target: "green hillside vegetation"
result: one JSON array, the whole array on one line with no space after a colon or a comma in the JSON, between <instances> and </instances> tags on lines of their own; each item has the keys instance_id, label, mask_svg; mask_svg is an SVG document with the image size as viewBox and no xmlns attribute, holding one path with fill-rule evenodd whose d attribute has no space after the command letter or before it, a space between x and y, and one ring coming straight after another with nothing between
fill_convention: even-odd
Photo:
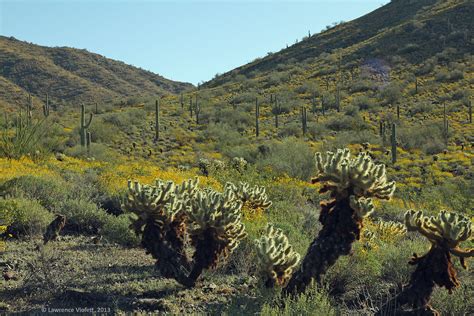
<instances>
[{"instance_id":1,"label":"green hillside vegetation","mask_svg":"<svg viewBox=\"0 0 474 316\"><path fill-rule=\"evenodd\" d=\"M17 81L0 76L0 107L7 109L0 119L0 207L7 250L0 260L6 282L0 284L0 311L37 312L45 305L54 307L95 306L119 312L143 311L174 314L283 315L392 315L402 311L412 315L461 315L473 313L474 278L471 270L464 269L474 255L472 233L474 214L474 125L472 117L474 6L471 1L395 0L363 17L335 26L187 91L188 86L169 82L167 88L149 86L151 74L133 72L128 80L119 68L125 66L80 50L41 48L60 69L51 84L49 105L42 84L16 73ZM42 235L50 229L56 213L66 216L66 222L56 239L43 244ZM72 75L87 83L82 90L72 90L66 82ZM22 48L8 54L10 60L26 58ZM102 70L98 72L89 58L100 58ZM90 90L90 78L103 78ZM33 92L31 104L25 91ZM67 102L57 104L61 94Z\"/></svg>"},{"instance_id":2,"label":"green hillside vegetation","mask_svg":"<svg viewBox=\"0 0 474 316\"><path fill-rule=\"evenodd\" d=\"M48 47L40 46L10 38L0 36L0 79L2 83L2 93L0 102L12 105L20 105L20 95L24 101L29 93L43 103L46 93L50 94L55 104L62 105L77 102L101 102L127 97L175 93L192 88L191 84L172 81L151 72L83 50L64 47Z\"/></svg>"}]
</instances>

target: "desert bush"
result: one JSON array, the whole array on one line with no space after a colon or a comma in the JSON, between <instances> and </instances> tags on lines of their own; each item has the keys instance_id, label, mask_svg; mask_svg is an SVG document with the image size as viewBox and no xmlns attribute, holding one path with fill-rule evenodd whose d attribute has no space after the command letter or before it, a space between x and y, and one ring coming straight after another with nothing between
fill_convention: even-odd
<instances>
[{"instance_id":1,"label":"desert bush","mask_svg":"<svg viewBox=\"0 0 474 316\"><path fill-rule=\"evenodd\" d=\"M314 159L312 151L307 144L293 137L283 139L282 143L275 143L270 146L270 153L268 157L259 162L260 166L268 166L277 172L284 173L292 177L307 180L313 174L314 168Z\"/></svg>"},{"instance_id":2,"label":"desert bush","mask_svg":"<svg viewBox=\"0 0 474 316\"><path fill-rule=\"evenodd\" d=\"M146 121L146 114L144 110L140 109L132 109L122 112L107 113L101 116L105 123L109 123L117 127L122 131L126 132L130 126L138 126L143 125Z\"/></svg>"},{"instance_id":3,"label":"desert bush","mask_svg":"<svg viewBox=\"0 0 474 316\"><path fill-rule=\"evenodd\" d=\"M14 178L7 181L0 186L0 190L3 196L9 196L19 198L23 198L31 200L35 200L46 209L52 212L58 212L58 203L59 203L67 198L71 188L69 184L60 179L52 177L48 178L31 176L31 175Z\"/></svg>"},{"instance_id":4,"label":"desert bush","mask_svg":"<svg viewBox=\"0 0 474 316\"><path fill-rule=\"evenodd\" d=\"M7 234L10 234L15 237L36 236L42 234L45 230L47 226L54 218L53 214L47 211L38 201L21 198L17 198L13 199L0 199L0 212L8 214L9 218L7 222L11 223L7 228Z\"/></svg>"},{"instance_id":5,"label":"desert bush","mask_svg":"<svg viewBox=\"0 0 474 316\"><path fill-rule=\"evenodd\" d=\"M376 105L373 99L372 99L365 95L355 97L352 101L352 105L356 106L357 107L361 110L368 110L374 108Z\"/></svg>"},{"instance_id":6,"label":"desert bush","mask_svg":"<svg viewBox=\"0 0 474 316\"><path fill-rule=\"evenodd\" d=\"M135 246L139 245L139 240L135 233L129 228L131 222L130 218L130 214L123 214L118 216L109 215L104 217L104 223L101 232L105 239L110 242L114 242L126 246Z\"/></svg>"},{"instance_id":7,"label":"desert bush","mask_svg":"<svg viewBox=\"0 0 474 316\"><path fill-rule=\"evenodd\" d=\"M383 88L380 92L380 97L384 99L387 103L392 104L394 104L401 98L402 94L402 89L398 83L391 83Z\"/></svg>"},{"instance_id":8,"label":"desert bush","mask_svg":"<svg viewBox=\"0 0 474 316\"><path fill-rule=\"evenodd\" d=\"M114 216L108 214L103 210L99 208L96 204L84 199L68 199L60 203L59 208L61 214L67 217L65 230L72 233L89 234L96 234L101 231L109 216Z\"/></svg>"},{"instance_id":9,"label":"desert bush","mask_svg":"<svg viewBox=\"0 0 474 316\"><path fill-rule=\"evenodd\" d=\"M278 130L278 136L281 137L301 136L302 132L302 128L301 127L298 123L294 122L292 122L287 124L286 124Z\"/></svg>"},{"instance_id":10,"label":"desert bush","mask_svg":"<svg viewBox=\"0 0 474 316\"><path fill-rule=\"evenodd\" d=\"M430 124L424 124L422 128L404 127L398 129L398 138L400 146L406 149L422 149L426 152L430 154L435 154L440 152L444 148L443 143L442 127L437 123L432 123Z\"/></svg>"},{"instance_id":11,"label":"desert bush","mask_svg":"<svg viewBox=\"0 0 474 316\"><path fill-rule=\"evenodd\" d=\"M29 124L26 123L26 118L18 117L14 132L6 128L0 131L0 157L4 157L12 159L18 159L24 156L29 156L33 158L39 158L48 150L42 146L41 139L45 136L47 131L46 129L45 120L43 120Z\"/></svg>"},{"instance_id":12,"label":"desert bush","mask_svg":"<svg viewBox=\"0 0 474 316\"><path fill-rule=\"evenodd\" d=\"M363 120L361 116L357 115L353 116L353 117L345 115L336 115L328 120L325 124L326 128L331 130L340 131L349 130L360 131L364 129L368 128L367 123Z\"/></svg>"},{"instance_id":13,"label":"desert bush","mask_svg":"<svg viewBox=\"0 0 474 316\"><path fill-rule=\"evenodd\" d=\"M349 91L352 93L360 92L364 92L369 91L374 89L374 85L370 80L366 79L362 79L352 82L351 87L350 85Z\"/></svg>"},{"instance_id":14,"label":"desert bush","mask_svg":"<svg viewBox=\"0 0 474 316\"><path fill-rule=\"evenodd\" d=\"M277 304L278 298L275 298L275 302L265 303L262 308L259 314L269 316L279 315L283 316L300 315L325 315L329 316L338 314L336 308L332 306L332 305L326 290L320 288L312 287L305 292L305 293L295 297L287 296L283 299L283 304Z\"/></svg>"}]
</instances>

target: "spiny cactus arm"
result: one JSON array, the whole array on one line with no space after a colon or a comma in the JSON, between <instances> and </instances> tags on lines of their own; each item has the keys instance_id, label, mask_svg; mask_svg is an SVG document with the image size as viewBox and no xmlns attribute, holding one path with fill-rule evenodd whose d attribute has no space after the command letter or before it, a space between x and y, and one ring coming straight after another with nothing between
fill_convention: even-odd
<instances>
[{"instance_id":1,"label":"spiny cactus arm","mask_svg":"<svg viewBox=\"0 0 474 316\"><path fill-rule=\"evenodd\" d=\"M405 214L405 224L408 231L417 231L424 236L433 243L442 241L442 237L435 231L426 229L426 223L429 219L425 216L424 216L422 211L408 210Z\"/></svg>"},{"instance_id":2,"label":"spiny cactus arm","mask_svg":"<svg viewBox=\"0 0 474 316\"><path fill-rule=\"evenodd\" d=\"M371 198L364 198L362 197L358 199L355 196L351 195L350 198L350 205L351 207L359 218L363 218L373 213L374 209L375 209Z\"/></svg>"}]
</instances>

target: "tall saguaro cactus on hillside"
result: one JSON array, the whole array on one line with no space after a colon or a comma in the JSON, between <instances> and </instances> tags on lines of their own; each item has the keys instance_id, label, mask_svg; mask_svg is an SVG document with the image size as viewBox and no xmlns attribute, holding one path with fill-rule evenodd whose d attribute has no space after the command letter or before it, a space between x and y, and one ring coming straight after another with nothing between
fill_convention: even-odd
<instances>
[{"instance_id":1,"label":"tall saguaro cactus on hillside","mask_svg":"<svg viewBox=\"0 0 474 316\"><path fill-rule=\"evenodd\" d=\"M81 112L80 131L80 139L81 145L82 147L86 147L87 143L87 135L88 129L90 126L93 118L93 114L91 112L90 114L88 122L86 123L85 107L84 104L81 104Z\"/></svg>"},{"instance_id":2,"label":"tall saguaro cactus on hillside","mask_svg":"<svg viewBox=\"0 0 474 316\"><path fill-rule=\"evenodd\" d=\"M386 200L390 199L395 189L395 183L387 180L385 165L375 164L367 153L363 152L356 157L352 157L348 149L339 149L336 153L327 152L324 158L321 153L316 153L316 166L319 173L317 177L313 179L313 183L321 183L322 187L320 193L330 192L330 200L321 202L321 211L319 220L323 226L317 237L313 240L299 269L293 275L287 286L284 290L286 294L295 294L301 292L315 279L319 283L326 272L337 260L341 256L350 254L353 242L359 239L364 217L375 211L371 198L377 198Z\"/></svg>"},{"instance_id":3,"label":"tall saguaro cactus on hillside","mask_svg":"<svg viewBox=\"0 0 474 316\"><path fill-rule=\"evenodd\" d=\"M255 101L255 109L256 107L255 119L256 133L256 137L259 137L259 112L260 108L259 107L258 98L256 98Z\"/></svg>"},{"instance_id":4,"label":"tall saguaro cactus on hillside","mask_svg":"<svg viewBox=\"0 0 474 316\"><path fill-rule=\"evenodd\" d=\"M452 256L458 257L462 267L466 269L465 259L474 256L474 248L465 250L460 248L459 244L463 241L467 240L472 235L472 225L470 219L464 216L444 211L442 211L436 216L427 217L423 215L422 211L409 210L405 215L405 224L408 231L415 231L426 237L431 242L431 249L423 256L419 257L415 254L408 263L417 267L412 274L409 283L403 288L402 292L383 306L380 310L377 315L384 315L388 311L397 311L405 305L410 305L412 309L411 314L416 315L441 315L430 306L430 298L435 286L444 287L451 293L454 289L460 285L455 268L452 262Z\"/></svg>"},{"instance_id":5,"label":"tall saguaro cactus on hillside","mask_svg":"<svg viewBox=\"0 0 474 316\"><path fill-rule=\"evenodd\" d=\"M159 141L160 124L160 102L158 98L155 102L155 137L154 141L157 142Z\"/></svg>"}]
</instances>

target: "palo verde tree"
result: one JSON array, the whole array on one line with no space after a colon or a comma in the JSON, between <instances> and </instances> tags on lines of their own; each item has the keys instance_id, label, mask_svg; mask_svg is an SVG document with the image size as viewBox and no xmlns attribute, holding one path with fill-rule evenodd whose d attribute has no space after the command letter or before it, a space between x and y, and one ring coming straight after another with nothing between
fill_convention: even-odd
<instances>
[{"instance_id":1,"label":"palo verde tree","mask_svg":"<svg viewBox=\"0 0 474 316\"><path fill-rule=\"evenodd\" d=\"M471 222L467 217L445 211L441 211L436 217L432 216L430 217L424 216L422 211L409 210L405 215L405 224L408 231L415 231L426 237L431 242L431 249L423 256L419 257L415 254L408 263L417 267L412 274L409 283L403 289L401 293L384 305L378 313L378 315L382 315L387 310L399 309L405 305L411 305L411 313L418 315L441 315L430 306L430 298L435 286L445 287L450 293L460 285L456 271L452 262L452 256L458 257L462 267L466 269L465 258L474 256L474 249L463 250L459 246L460 243L470 238L472 231Z\"/></svg>"},{"instance_id":2,"label":"palo verde tree","mask_svg":"<svg viewBox=\"0 0 474 316\"><path fill-rule=\"evenodd\" d=\"M377 198L386 200L390 199L395 189L395 183L387 180L385 166L381 164L375 164L367 153L363 152L356 157L352 157L348 149L339 150L335 153L328 151L324 158L321 153L316 153L316 166L319 173L312 183L322 183L321 193L330 192L330 200L321 202L321 211L319 220L323 226L318 235L311 244L303 260L299 270L294 273L285 290L286 294L294 294L304 291L314 278L319 283L322 276L337 260L340 256L350 254L353 242L359 239L364 217L373 212L374 208L371 198Z\"/></svg>"}]
</instances>

